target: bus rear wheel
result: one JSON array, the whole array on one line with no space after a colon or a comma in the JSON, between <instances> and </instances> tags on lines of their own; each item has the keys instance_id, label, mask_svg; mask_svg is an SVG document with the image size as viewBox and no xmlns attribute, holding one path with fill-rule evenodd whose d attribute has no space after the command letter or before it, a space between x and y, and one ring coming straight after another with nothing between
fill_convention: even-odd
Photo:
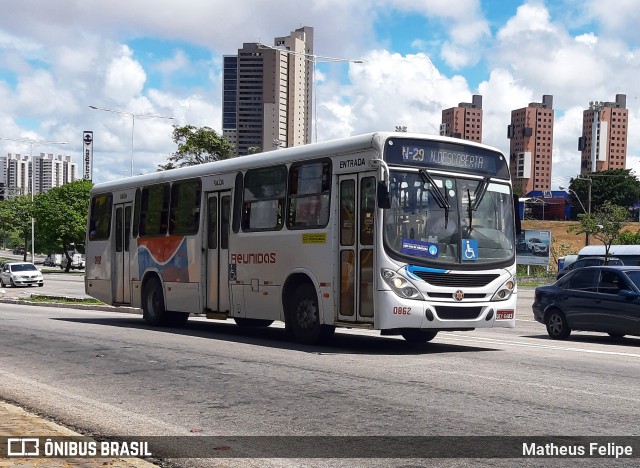
<instances>
[{"instance_id":1,"label":"bus rear wheel","mask_svg":"<svg viewBox=\"0 0 640 468\"><path fill-rule=\"evenodd\" d=\"M418 329L408 329L400 333L406 341L410 343L425 343L430 341L434 339L439 331L426 330Z\"/></svg>"},{"instance_id":2,"label":"bus rear wheel","mask_svg":"<svg viewBox=\"0 0 640 468\"><path fill-rule=\"evenodd\" d=\"M292 306L287 318L287 327L290 331L295 341L304 344L318 344L326 341L332 337L335 331L335 326L325 325L320 323L318 302L314 286L307 283L298 287L295 291L292 301Z\"/></svg>"}]
</instances>

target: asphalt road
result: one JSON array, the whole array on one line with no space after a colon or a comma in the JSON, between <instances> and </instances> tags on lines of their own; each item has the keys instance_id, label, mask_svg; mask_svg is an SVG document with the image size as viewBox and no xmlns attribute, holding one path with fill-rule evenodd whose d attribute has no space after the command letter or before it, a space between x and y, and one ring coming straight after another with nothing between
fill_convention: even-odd
<instances>
[{"instance_id":1,"label":"asphalt road","mask_svg":"<svg viewBox=\"0 0 640 468\"><path fill-rule=\"evenodd\" d=\"M155 329L145 325L140 317L118 313L0 304L0 397L34 409L84 433L108 436L177 435L230 435L449 436L452 445L458 436L617 436L640 435L636 416L640 413L640 337L616 341L598 334L578 333L567 343L549 340L543 326L534 322L530 310L533 290L520 289L517 328L440 333L432 343L412 347L397 337L380 337L378 332L341 330L329 346L305 347L287 342L282 326L275 325L263 331L242 331L232 323L192 318L185 329ZM610 466L611 459L544 459L544 466ZM439 460L437 466L513 466L514 460L452 460ZM408 460L359 460L357 466L399 466L433 464ZM300 462L281 460L255 462L256 466L299 466ZM176 460L178 466L215 466L211 460ZM355 466L352 462L313 460L313 466ZM517 465L540 466L541 460L517 460ZM223 466L247 466L248 461L230 461Z\"/></svg>"}]
</instances>

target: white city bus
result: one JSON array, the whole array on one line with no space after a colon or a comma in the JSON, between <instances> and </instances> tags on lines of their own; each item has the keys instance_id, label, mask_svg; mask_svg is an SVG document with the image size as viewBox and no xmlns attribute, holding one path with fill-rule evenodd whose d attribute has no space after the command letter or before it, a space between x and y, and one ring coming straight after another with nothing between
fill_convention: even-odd
<instances>
[{"instance_id":1,"label":"white city bus","mask_svg":"<svg viewBox=\"0 0 640 468\"><path fill-rule=\"evenodd\" d=\"M509 172L504 155L489 146L444 137L405 133L375 133L273 151L97 184L92 190L86 247L86 293L109 304L142 308L144 320L153 325L183 325L191 313L205 314L209 319L234 319L239 326L263 327L280 320L296 341L313 344L331 336L336 327L375 329L386 335L402 335L407 341L424 342L433 339L439 331L515 326L516 286L515 240L516 222Z\"/></svg>"}]
</instances>

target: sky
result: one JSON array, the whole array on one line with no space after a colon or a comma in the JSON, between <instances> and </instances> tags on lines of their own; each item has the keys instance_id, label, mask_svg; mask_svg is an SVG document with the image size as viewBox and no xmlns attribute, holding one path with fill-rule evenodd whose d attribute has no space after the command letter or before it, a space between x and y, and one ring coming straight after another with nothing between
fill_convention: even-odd
<instances>
[{"instance_id":1,"label":"sky","mask_svg":"<svg viewBox=\"0 0 640 468\"><path fill-rule=\"evenodd\" d=\"M316 104L314 141L320 141L406 126L410 132L437 134L442 110L471 100L473 94L483 95L483 142L509 154L508 126L511 112L551 93L555 112L552 189L567 185L581 170L577 142L582 130L582 113L592 101L615 101L616 94L626 94L629 113L627 168L640 175L640 9L636 0L317 0L180 0L58 0L50 3L37 0L4 0L0 24L0 138L38 140L34 145L0 139L0 154L49 153L71 155L81 174L82 131L94 131L94 183L130 176L132 160L135 174L154 172L178 146L171 141L172 125L208 126L221 133L222 56L235 55L244 42L273 43L273 39L303 26L314 27L314 55L345 59L333 64L318 59L315 88ZM88 106L121 111L128 115L96 110Z\"/></svg>"}]
</instances>

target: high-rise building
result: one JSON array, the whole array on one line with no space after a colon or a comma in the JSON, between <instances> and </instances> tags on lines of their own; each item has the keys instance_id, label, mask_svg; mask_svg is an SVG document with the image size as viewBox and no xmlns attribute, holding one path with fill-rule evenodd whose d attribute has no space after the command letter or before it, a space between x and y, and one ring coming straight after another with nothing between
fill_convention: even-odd
<instances>
[{"instance_id":1,"label":"high-rise building","mask_svg":"<svg viewBox=\"0 0 640 468\"><path fill-rule=\"evenodd\" d=\"M583 111L583 128L582 135L578 141L578 149L581 153L581 159L580 174L585 174L591 172L597 172L609 169L626 169L626 163L628 124L628 110L626 106L626 95L617 93L615 102L590 102L589 109Z\"/></svg>"},{"instance_id":2,"label":"high-rise building","mask_svg":"<svg viewBox=\"0 0 640 468\"><path fill-rule=\"evenodd\" d=\"M478 142L482 142L482 119L483 115L482 106L482 95L472 95L472 103L461 103L456 107L449 108L442 111L442 122L440 128L440 135L464 139Z\"/></svg>"},{"instance_id":3,"label":"high-rise building","mask_svg":"<svg viewBox=\"0 0 640 468\"><path fill-rule=\"evenodd\" d=\"M223 135L231 145L237 146L237 105L238 83L238 56L223 56L223 108L222 125Z\"/></svg>"},{"instance_id":4,"label":"high-rise building","mask_svg":"<svg viewBox=\"0 0 640 468\"><path fill-rule=\"evenodd\" d=\"M511 122L507 130L507 136L510 140L510 170L513 186L521 190L523 194L536 190L547 191L551 190L552 164L553 132L554 121L553 96L549 95L543 95L542 103L532 102L526 107L511 111Z\"/></svg>"},{"instance_id":5,"label":"high-rise building","mask_svg":"<svg viewBox=\"0 0 640 468\"><path fill-rule=\"evenodd\" d=\"M312 127L313 59L313 27L302 27L294 31L288 36L274 38L274 46L267 46L256 43L245 43L236 56L225 56L223 76L223 134L230 142L236 144L236 155L245 155L258 150L267 151L280 147L296 146L311 142Z\"/></svg>"},{"instance_id":6,"label":"high-rise building","mask_svg":"<svg viewBox=\"0 0 640 468\"><path fill-rule=\"evenodd\" d=\"M41 153L39 156L34 156L34 194L45 192L54 187L58 187L76 180L76 164L71 161L71 156L67 155L57 155Z\"/></svg>"},{"instance_id":7,"label":"high-rise building","mask_svg":"<svg viewBox=\"0 0 640 468\"><path fill-rule=\"evenodd\" d=\"M4 183L5 193L8 197L18 195L32 193L36 194L45 192L54 187L58 187L76 180L77 164L71 161L71 156L40 153L40 155L31 157L26 155L10 154L0 157L0 183Z\"/></svg>"}]
</instances>

